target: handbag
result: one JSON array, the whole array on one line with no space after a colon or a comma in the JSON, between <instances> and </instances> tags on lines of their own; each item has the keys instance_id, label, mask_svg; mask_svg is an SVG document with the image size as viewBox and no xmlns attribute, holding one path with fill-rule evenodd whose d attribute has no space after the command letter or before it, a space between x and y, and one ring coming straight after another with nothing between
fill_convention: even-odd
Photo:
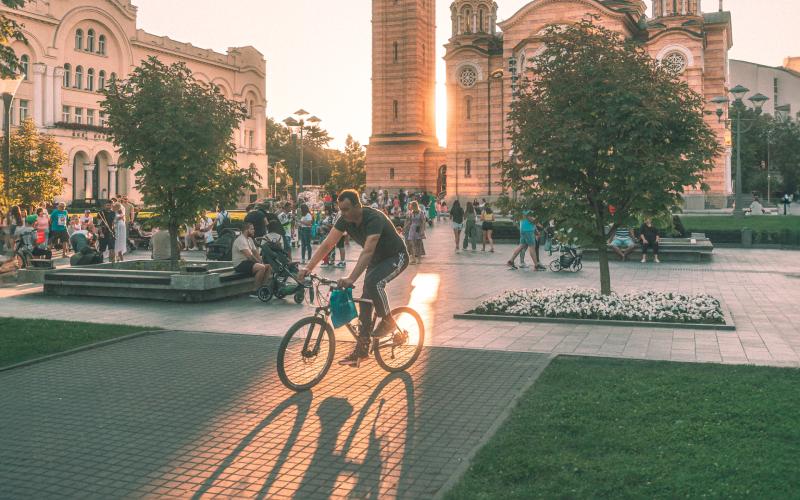
<instances>
[{"instance_id":1,"label":"handbag","mask_svg":"<svg viewBox=\"0 0 800 500\"><path fill-rule=\"evenodd\" d=\"M336 289L331 292L330 300L331 318L334 328L338 328L347 324L357 317L356 307L352 295L352 289Z\"/></svg>"}]
</instances>

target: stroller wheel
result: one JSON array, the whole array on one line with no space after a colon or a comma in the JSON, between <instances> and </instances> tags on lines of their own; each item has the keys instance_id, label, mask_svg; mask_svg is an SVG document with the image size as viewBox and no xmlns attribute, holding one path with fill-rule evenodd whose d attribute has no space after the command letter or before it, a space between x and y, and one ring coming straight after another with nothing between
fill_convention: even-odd
<instances>
[{"instance_id":1,"label":"stroller wheel","mask_svg":"<svg viewBox=\"0 0 800 500\"><path fill-rule=\"evenodd\" d=\"M559 259L555 259L550 263L549 267L552 272L558 272L562 269L560 264L560 260Z\"/></svg>"},{"instance_id":2,"label":"stroller wheel","mask_svg":"<svg viewBox=\"0 0 800 500\"><path fill-rule=\"evenodd\" d=\"M305 298L305 288L301 287L298 291L295 292L294 296L294 300L296 304L301 304L304 302Z\"/></svg>"},{"instance_id":3,"label":"stroller wheel","mask_svg":"<svg viewBox=\"0 0 800 500\"><path fill-rule=\"evenodd\" d=\"M573 272L578 272L582 270L582 263L579 261L575 263L573 267Z\"/></svg>"},{"instance_id":4,"label":"stroller wheel","mask_svg":"<svg viewBox=\"0 0 800 500\"><path fill-rule=\"evenodd\" d=\"M258 297L261 301L265 303L269 303L273 297L273 293L271 287L267 286L262 286L258 291Z\"/></svg>"}]
</instances>

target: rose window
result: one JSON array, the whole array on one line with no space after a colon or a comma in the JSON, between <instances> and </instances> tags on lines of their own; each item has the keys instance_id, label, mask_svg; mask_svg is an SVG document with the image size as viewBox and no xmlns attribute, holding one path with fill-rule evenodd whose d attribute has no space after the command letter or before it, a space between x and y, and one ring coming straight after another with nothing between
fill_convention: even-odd
<instances>
[{"instance_id":1,"label":"rose window","mask_svg":"<svg viewBox=\"0 0 800 500\"><path fill-rule=\"evenodd\" d=\"M471 67L465 67L461 72L459 78L460 83L463 87L468 88L473 87L476 83L478 78L477 73L475 69Z\"/></svg>"},{"instance_id":2,"label":"rose window","mask_svg":"<svg viewBox=\"0 0 800 500\"><path fill-rule=\"evenodd\" d=\"M684 72L687 66L687 61L685 55L682 53L674 50L663 57L661 63L668 71L675 75L679 75Z\"/></svg>"}]
</instances>

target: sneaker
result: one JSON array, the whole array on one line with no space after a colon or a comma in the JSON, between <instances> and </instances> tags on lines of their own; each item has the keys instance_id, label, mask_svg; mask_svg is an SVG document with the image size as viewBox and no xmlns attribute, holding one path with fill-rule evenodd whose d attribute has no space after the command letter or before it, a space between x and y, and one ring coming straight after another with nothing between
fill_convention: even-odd
<instances>
[{"instance_id":1,"label":"sneaker","mask_svg":"<svg viewBox=\"0 0 800 500\"><path fill-rule=\"evenodd\" d=\"M342 261L338 263L337 262L336 267L342 268L345 268L346 266L346 262Z\"/></svg>"},{"instance_id":2,"label":"sneaker","mask_svg":"<svg viewBox=\"0 0 800 500\"><path fill-rule=\"evenodd\" d=\"M249 298L259 299L259 296L257 292L249 294Z\"/></svg>"},{"instance_id":3,"label":"sneaker","mask_svg":"<svg viewBox=\"0 0 800 500\"><path fill-rule=\"evenodd\" d=\"M644 257L641 259L641 263L646 263L647 261L646 262L646 257Z\"/></svg>"},{"instance_id":4,"label":"sneaker","mask_svg":"<svg viewBox=\"0 0 800 500\"><path fill-rule=\"evenodd\" d=\"M519 268L523 268L524 269L529 268L529 265L524 262L521 262L518 266Z\"/></svg>"},{"instance_id":5,"label":"sneaker","mask_svg":"<svg viewBox=\"0 0 800 500\"><path fill-rule=\"evenodd\" d=\"M367 342L363 342L359 340L356 344L353 351L347 356L339 361L340 366L341 365L358 366L361 360L369 358L369 345Z\"/></svg>"},{"instance_id":6,"label":"sneaker","mask_svg":"<svg viewBox=\"0 0 800 500\"><path fill-rule=\"evenodd\" d=\"M395 331L397 327L396 323L392 320L387 318L387 319L382 320L378 327L373 331L372 336L378 338L384 337L390 334Z\"/></svg>"},{"instance_id":7,"label":"sneaker","mask_svg":"<svg viewBox=\"0 0 800 500\"><path fill-rule=\"evenodd\" d=\"M535 267L535 269L540 270L546 270L547 268L547 267L541 264L537 264Z\"/></svg>"},{"instance_id":8,"label":"sneaker","mask_svg":"<svg viewBox=\"0 0 800 500\"><path fill-rule=\"evenodd\" d=\"M657 263L661 263L661 262L658 257L655 257L654 262Z\"/></svg>"},{"instance_id":9,"label":"sneaker","mask_svg":"<svg viewBox=\"0 0 800 500\"><path fill-rule=\"evenodd\" d=\"M509 268L509 270L517 270L518 268L512 261L508 261L507 264L507 265Z\"/></svg>"}]
</instances>

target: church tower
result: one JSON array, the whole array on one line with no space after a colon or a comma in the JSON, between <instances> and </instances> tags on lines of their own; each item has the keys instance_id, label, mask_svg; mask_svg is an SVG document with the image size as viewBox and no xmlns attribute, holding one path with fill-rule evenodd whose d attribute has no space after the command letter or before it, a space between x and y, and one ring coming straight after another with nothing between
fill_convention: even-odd
<instances>
[{"instance_id":1,"label":"church tower","mask_svg":"<svg viewBox=\"0 0 800 500\"><path fill-rule=\"evenodd\" d=\"M403 189L436 191L438 163L443 163L444 153L439 147L435 129L435 0L373 0L372 29L372 134L367 150L366 168L368 189Z\"/></svg>"}]
</instances>

